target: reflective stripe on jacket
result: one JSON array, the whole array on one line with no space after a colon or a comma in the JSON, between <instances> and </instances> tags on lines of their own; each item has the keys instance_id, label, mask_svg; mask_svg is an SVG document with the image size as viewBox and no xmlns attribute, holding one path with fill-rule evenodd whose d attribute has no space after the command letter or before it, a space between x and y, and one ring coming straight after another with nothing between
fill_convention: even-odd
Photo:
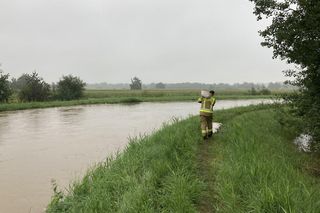
<instances>
[{"instance_id":1,"label":"reflective stripe on jacket","mask_svg":"<svg viewBox=\"0 0 320 213\"><path fill-rule=\"evenodd\" d=\"M206 98L202 97L198 99L198 102L202 104L201 105L200 114L204 113L205 114L209 114L209 115L213 113L213 106L214 106L216 101L214 97L208 98Z\"/></svg>"}]
</instances>

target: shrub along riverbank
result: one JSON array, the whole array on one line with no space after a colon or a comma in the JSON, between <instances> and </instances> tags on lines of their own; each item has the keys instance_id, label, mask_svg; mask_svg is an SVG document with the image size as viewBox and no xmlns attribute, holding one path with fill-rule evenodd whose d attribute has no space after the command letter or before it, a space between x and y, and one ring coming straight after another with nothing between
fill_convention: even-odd
<instances>
[{"instance_id":1,"label":"shrub along riverbank","mask_svg":"<svg viewBox=\"0 0 320 213\"><path fill-rule=\"evenodd\" d=\"M221 130L208 143L204 144L199 133L199 117L192 117L182 121L175 121L171 126L165 126L153 134L139 139L132 139L128 147L114 159L105 161L89 171L82 181L74 184L66 195L56 190L46 212L194 212L201 211L208 212L212 211L229 212L316 212L320 207L320 183L318 178L309 174L307 169L314 158L306 154L299 153L292 144L292 140L297 134L297 129L281 126L278 121L279 116L274 107L261 105L220 111L216 111L214 120L223 123Z\"/></svg>"},{"instance_id":2,"label":"shrub along riverbank","mask_svg":"<svg viewBox=\"0 0 320 213\"><path fill-rule=\"evenodd\" d=\"M173 95L159 96L154 96L150 95L146 96L115 96L95 98L91 98L75 100L67 101L55 101L33 102L23 102L1 103L0 106L0 111L9 111L29 109L43 108L58 107L73 106L80 105L103 104L135 103L142 102L167 102L196 101L198 97L192 94L190 95L181 95L177 94L177 95L171 94ZM244 99L258 99L263 98L265 99L274 97L276 96L262 95L263 96L258 95L254 96L250 95L225 95L223 96L217 96L217 99L221 100Z\"/></svg>"}]
</instances>

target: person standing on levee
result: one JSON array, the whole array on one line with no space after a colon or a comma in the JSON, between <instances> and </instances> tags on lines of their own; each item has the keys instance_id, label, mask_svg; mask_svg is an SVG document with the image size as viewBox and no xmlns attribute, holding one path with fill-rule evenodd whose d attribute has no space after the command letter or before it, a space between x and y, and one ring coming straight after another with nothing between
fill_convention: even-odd
<instances>
[{"instance_id":1,"label":"person standing on levee","mask_svg":"<svg viewBox=\"0 0 320 213\"><path fill-rule=\"evenodd\" d=\"M213 97L215 92L212 90L208 92L208 91L203 90L202 92L201 90L201 96L198 100L198 103L201 103L200 115L201 127L201 132L204 140L205 139L209 138L213 135L212 128L213 108L216 102L216 99Z\"/></svg>"}]
</instances>

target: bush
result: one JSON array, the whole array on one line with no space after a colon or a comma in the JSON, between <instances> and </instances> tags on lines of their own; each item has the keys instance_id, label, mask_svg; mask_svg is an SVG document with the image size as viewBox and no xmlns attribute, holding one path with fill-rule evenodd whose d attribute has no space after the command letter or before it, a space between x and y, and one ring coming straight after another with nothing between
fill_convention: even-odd
<instances>
[{"instance_id":1,"label":"bush","mask_svg":"<svg viewBox=\"0 0 320 213\"><path fill-rule=\"evenodd\" d=\"M253 95L271 95L271 91L265 87L264 86L260 89L261 88L256 89L255 87L251 87L251 88L248 92L248 94Z\"/></svg>"},{"instance_id":2,"label":"bush","mask_svg":"<svg viewBox=\"0 0 320 213\"><path fill-rule=\"evenodd\" d=\"M292 94L283 96L284 100L291 106L291 112L298 117L303 119L303 123L301 124L300 129L301 133L310 135L312 139L310 146L311 151L320 152L320 99L319 94L320 88L316 89L311 88L306 90L301 89L297 92Z\"/></svg>"},{"instance_id":3,"label":"bush","mask_svg":"<svg viewBox=\"0 0 320 213\"><path fill-rule=\"evenodd\" d=\"M251 95L258 95L258 94L257 90L253 87L251 87L251 89L247 92Z\"/></svg>"},{"instance_id":4,"label":"bush","mask_svg":"<svg viewBox=\"0 0 320 213\"><path fill-rule=\"evenodd\" d=\"M262 95L271 95L271 91L268 89L264 87L260 90L259 94L260 93Z\"/></svg>"},{"instance_id":5,"label":"bush","mask_svg":"<svg viewBox=\"0 0 320 213\"><path fill-rule=\"evenodd\" d=\"M75 77L71 75L67 75L69 76L63 76L61 80L58 82L57 87L57 95L59 99L66 100L78 99L82 97L83 97L84 86L86 85L79 77Z\"/></svg>"},{"instance_id":6,"label":"bush","mask_svg":"<svg viewBox=\"0 0 320 213\"><path fill-rule=\"evenodd\" d=\"M44 81L41 77L38 76L38 73L34 72L31 74L23 74L25 80L25 84L23 85L22 86L20 91L19 92L19 97L21 101L43 101L49 99L50 93L50 85Z\"/></svg>"},{"instance_id":7,"label":"bush","mask_svg":"<svg viewBox=\"0 0 320 213\"><path fill-rule=\"evenodd\" d=\"M10 82L8 81L9 75L10 74L3 74L3 73L0 69L0 102L8 102L9 98L12 94L12 91L10 87Z\"/></svg>"}]
</instances>

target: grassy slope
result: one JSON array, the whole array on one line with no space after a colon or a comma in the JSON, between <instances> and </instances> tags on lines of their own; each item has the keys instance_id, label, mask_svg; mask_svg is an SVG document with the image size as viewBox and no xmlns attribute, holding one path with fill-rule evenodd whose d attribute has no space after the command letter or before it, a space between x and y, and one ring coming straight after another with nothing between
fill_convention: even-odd
<instances>
[{"instance_id":1,"label":"grassy slope","mask_svg":"<svg viewBox=\"0 0 320 213\"><path fill-rule=\"evenodd\" d=\"M208 145L204 146L199 133L199 117L193 117L183 121L177 122L170 126L165 126L159 131L148 137L133 140L125 151L114 160L103 163L90 171L81 182L74 185L65 197L59 192L55 194L48 208L48 212L191 212L215 210L223 212L246 212L250 211L261 212L316 212L320 207L319 201L320 189L319 181L302 170L309 161L309 157L295 151L291 144L291 140L294 135L294 130L285 131L280 127L275 118L276 113L269 107L259 106L220 111L216 113L215 119L224 124L222 129ZM199 162L199 155L204 153L204 147L208 152L207 162Z\"/></svg>"},{"instance_id":2,"label":"grassy slope","mask_svg":"<svg viewBox=\"0 0 320 213\"><path fill-rule=\"evenodd\" d=\"M8 111L28 109L43 108L55 107L72 106L79 105L102 104L126 103L145 102L149 102L190 101L195 101L198 97L199 91L191 90L182 91L168 90L144 90L140 91L120 90L86 90L85 93L84 98L79 100L65 101L58 101L36 102L18 103L20 102L6 103L0 103L0 111ZM250 99L267 98L271 98L275 96L269 95L249 95L243 92L224 92L217 95L217 98L221 100L228 99Z\"/></svg>"},{"instance_id":3,"label":"grassy slope","mask_svg":"<svg viewBox=\"0 0 320 213\"><path fill-rule=\"evenodd\" d=\"M99 165L87 174L80 184L76 184L68 195L64 200L59 202L59 194L55 195L52 202L49 206L48 212L157 212L162 211L185 212L195 212L202 187L202 183L196 175L196 156L197 144L201 139L199 135L193 132L198 129L193 123L197 121L194 118L176 123L169 127L165 127L151 136L140 139L134 139L130 144L126 150L113 161L108 161Z\"/></svg>"},{"instance_id":4,"label":"grassy slope","mask_svg":"<svg viewBox=\"0 0 320 213\"><path fill-rule=\"evenodd\" d=\"M261 111L253 112L238 116L226 123L222 131L215 138L215 143L211 148L211 152L214 157L210 169L211 175L215 181L212 185L214 198L212 202L215 210L222 212L319 212L320 208L320 180L309 175L305 169L308 164L312 163L310 157L298 152L292 143L295 133L294 129L287 129L282 127L277 121L278 114L273 110L265 110Z\"/></svg>"}]
</instances>

